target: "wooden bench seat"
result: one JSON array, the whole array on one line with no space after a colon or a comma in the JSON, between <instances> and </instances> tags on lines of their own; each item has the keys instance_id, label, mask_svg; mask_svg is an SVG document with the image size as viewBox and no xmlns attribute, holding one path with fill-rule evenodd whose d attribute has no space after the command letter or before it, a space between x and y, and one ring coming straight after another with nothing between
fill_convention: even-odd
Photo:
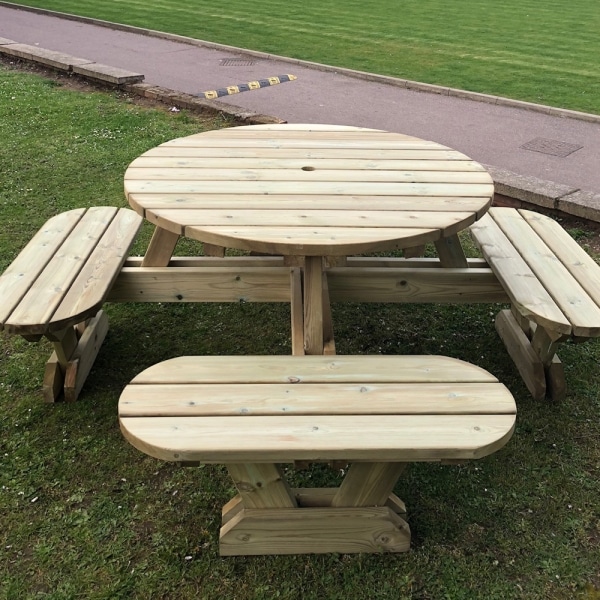
<instances>
[{"instance_id":1,"label":"wooden bench seat","mask_svg":"<svg viewBox=\"0 0 600 600\"><path fill-rule=\"evenodd\" d=\"M150 367L134 378L122 393L119 403L120 427L126 439L142 452L163 460L187 463L225 463L240 494L224 507L219 549L222 555L339 552L401 552L409 549L410 529L401 516L404 504L391 492L408 461L457 461L480 458L499 450L512 436L516 415L515 402L505 386L483 369L456 359L438 356L320 356L253 356L179 357ZM341 486L336 489L290 489L277 463L299 461L341 461L352 464Z\"/></svg>"},{"instance_id":2,"label":"wooden bench seat","mask_svg":"<svg viewBox=\"0 0 600 600\"><path fill-rule=\"evenodd\" d=\"M527 386L535 398L542 398L547 394L556 399L564 397L566 387L562 366L556 354L557 345L564 340L583 341L600 336L600 267L556 221L544 215L529 211L495 206L481 219L471 226L472 236L511 300L511 310L502 310L496 318L496 327Z\"/></svg>"},{"instance_id":3,"label":"wooden bench seat","mask_svg":"<svg viewBox=\"0 0 600 600\"><path fill-rule=\"evenodd\" d=\"M54 343L55 352L48 362L44 379L44 398L53 402L63 390L68 401L76 400L108 329L107 319L101 308L126 258L130 247L142 223L142 218L133 211L111 207L93 207L72 210L55 216L48 220L0 277L0 328L10 334L18 334L30 340L38 340L44 335Z\"/></svg>"}]
</instances>

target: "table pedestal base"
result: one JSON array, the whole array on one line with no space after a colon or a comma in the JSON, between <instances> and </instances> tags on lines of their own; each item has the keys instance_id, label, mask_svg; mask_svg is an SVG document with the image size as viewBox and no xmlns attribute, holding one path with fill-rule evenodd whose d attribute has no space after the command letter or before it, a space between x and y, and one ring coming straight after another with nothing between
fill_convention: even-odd
<instances>
[{"instance_id":1,"label":"table pedestal base","mask_svg":"<svg viewBox=\"0 0 600 600\"><path fill-rule=\"evenodd\" d=\"M298 503L298 508L244 508L242 496L236 496L223 508L222 525L220 536L220 552L221 556L320 553L354 553L407 552L410 546L410 528L402 516L405 512L404 503L392 493L384 506L371 506L351 508L332 507L331 502L338 492L337 488L305 488L291 490Z\"/></svg>"}]
</instances>

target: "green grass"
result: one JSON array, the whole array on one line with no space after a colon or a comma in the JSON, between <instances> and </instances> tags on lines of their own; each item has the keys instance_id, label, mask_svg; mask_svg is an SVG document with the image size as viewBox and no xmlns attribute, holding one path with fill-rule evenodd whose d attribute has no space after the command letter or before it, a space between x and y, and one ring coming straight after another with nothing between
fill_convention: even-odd
<instances>
[{"instance_id":1,"label":"green grass","mask_svg":"<svg viewBox=\"0 0 600 600\"><path fill-rule=\"evenodd\" d=\"M594 113L600 113L600 11L596 0L573 0L567 4L561 0L503 0L499 2L488 0L418 0L339 1L307 0L301 3L292 3L281 0L233 0L219 4L206 0L184 3L173 0L162 0L158 2L77 0L29 0L23 4L148 28L318 62Z\"/></svg>"},{"instance_id":2,"label":"green grass","mask_svg":"<svg viewBox=\"0 0 600 600\"><path fill-rule=\"evenodd\" d=\"M120 392L136 373L158 361L181 354L290 353L288 306L249 304L148 305L124 304L106 306L112 327L77 404L42 404L40 391L43 366L51 350L47 343L34 344L0 334L0 599L224 599L481 600L598 598L600 591L600 530L598 504L600 489L600 344L566 345L562 352L570 393L559 405L531 401L492 327L497 306L334 305L336 340L340 353L441 353L471 361L494 373L514 393L519 409L517 430L506 447L492 456L460 466L413 464L394 490L406 501L413 535L412 551L402 555L321 555L218 558L219 510L234 492L222 467L182 468L147 457L124 441L117 424L117 403ZM142 108L115 94L74 92L46 79L0 67L0 270L4 268L50 214L87 204L123 204L122 175L130 159L166 139L227 124ZM340 475L323 467L290 475L296 485L336 485ZM578 241L585 246L592 235L583 225L576 230Z\"/></svg>"}]
</instances>

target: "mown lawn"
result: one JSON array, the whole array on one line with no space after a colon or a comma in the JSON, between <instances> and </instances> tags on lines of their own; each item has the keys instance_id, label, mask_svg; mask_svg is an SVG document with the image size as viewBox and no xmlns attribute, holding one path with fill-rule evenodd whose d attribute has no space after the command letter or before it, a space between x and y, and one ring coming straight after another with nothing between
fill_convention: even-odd
<instances>
[{"instance_id":1,"label":"mown lawn","mask_svg":"<svg viewBox=\"0 0 600 600\"><path fill-rule=\"evenodd\" d=\"M145 456L127 444L118 430L117 403L122 388L143 368L170 357L186 354L290 353L288 306L243 304L155 305L107 305L111 329L78 403L49 405L41 402L40 389L44 363L51 351L47 343L35 344L0 334L0 599L224 599L481 600L598 598L600 594L600 530L598 500L600 493L600 344L567 345L562 352L570 392L561 405L531 401L493 328L497 306L335 305L334 318L339 353L442 353L474 362L494 373L515 395L519 410L516 434L503 450L483 460L456 466L414 464L394 491L406 501L413 535L412 550L405 555L321 555L220 558L217 551L220 508L234 491L222 467L179 468ZM51 214L84 205L107 204L124 205L122 179L127 163L143 151L167 139L230 123L140 107L125 97L110 93L73 91L53 81L0 66L0 270L4 269L33 233ZM291 474L295 485L337 485L339 474L324 467ZM593 234L582 226L573 232L584 246ZM142 252L149 231L145 231L135 250ZM190 243L181 252L198 252Z\"/></svg>"},{"instance_id":2,"label":"mown lawn","mask_svg":"<svg viewBox=\"0 0 600 600\"><path fill-rule=\"evenodd\" d=\"M600 11L597 0L544 0L479 0L401 0L306 0L300 3L291 3L284 0L234 0L216 4L208 0L183 3L176 0L160 0L156 2L85 0L26 0L23 4L148 28L318 62L594 113L600 113Z\"/></svg>"}]
</instances>

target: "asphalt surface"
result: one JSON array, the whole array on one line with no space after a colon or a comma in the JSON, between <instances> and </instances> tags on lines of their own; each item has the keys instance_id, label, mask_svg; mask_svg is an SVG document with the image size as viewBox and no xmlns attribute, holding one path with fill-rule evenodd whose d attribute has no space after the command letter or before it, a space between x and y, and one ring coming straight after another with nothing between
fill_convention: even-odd
<instances>
[{"instance_id":1,"label":"asphalt surface","mask_svg":"<svg viewBox=\"0 0 600 600\"><path fill-rule=\"evenodd\" d=\"M0 5L0 37L68 54L144 74L145 82L193 94L285 74L295 75L297 80L220 98L224 102L292 122L342 124L369 127L399 132L438 142L463 152L475 160L522 175L600 194L600 121L593 122L449 95L411 90L382 81L371 81L334 70L267 55L249 55L242 49L204 45L200 41L168 39Z\"/></svg>"}]
</instances>

